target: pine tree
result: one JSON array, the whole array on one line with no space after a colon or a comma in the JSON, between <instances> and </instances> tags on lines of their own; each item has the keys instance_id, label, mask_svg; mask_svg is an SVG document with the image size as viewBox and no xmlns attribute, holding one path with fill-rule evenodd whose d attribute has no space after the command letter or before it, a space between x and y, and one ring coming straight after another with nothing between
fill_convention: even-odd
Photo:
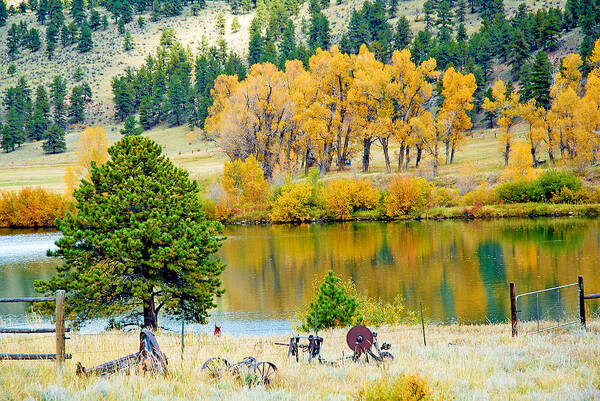
<instances>
[{"instance_id":1,"label":"pine tree","mask_svg":"<svg viewBox=\"0 0 600 401\"><path fill-rule=\"evenodd\" d=\"M63 7L62 0L49 0L48 7L48 13L50 20L50 22L54 24L57 28L62 26L65 22L65 18L63 12Z\"/></svg>"},{"instance_id":2,"label":"pine tree","mask_svg":"<svg viewBox=\"0 0 600 401\"><path fill-rule=\"evenodd\" d=\"M224 14L221 12L217 14L216 19L215 25L218 33L221 37L225 35L225 18Z\"/></svg>"},{"instance_id":3,"label":"pine tree","mask_svg":"<svg viewBox=\"0 0 600 401\"><path fill-rule=\"evenodd\" d=\"M59 126L55 124L51 124L45 133L44 137L43 150L47 153L53 154L65 152L66 148L65 134L64 129Z\"/></svg>"},{"instance_id":4,"label":"pine tree","mask_svg":"<svg viewBox=\"0 0 600 401\"><path fill-rule=\"evenodd\" d=\"M114 77L112 81L113 100L115 104L116 110L116 116L120 121L124 121L126 117L134 113L135 109L134 104L134 100L132 92L128 84L126 77Z\"/></svg>"},{"instance_id":5,"label":"pine tree","mask_svg":"<svg viewBox=\"0 0 600 401\"><path fill-rule=\"evenodd\" d=\"M123 129L120 130L121 135L125 136L129 136L138 135L142 133L143 129L138 127L136 127L136 122L135 117L132 115L126 118Z\"/></svg>"},{"instance_id":6,"label":"pine tree","mask_svg":"<svg viewBox=\"0 0 600 401\"><path fill-rule=\"evenodd\" d=\"M39 3L37 11L37 20L40 24L44 24L46 20L46 18L48 14L48 0L40 0Z\"/></svg>"},{"instance_id":7,"label":"pine tree","mask_svg":"<svg viewBox=\"0 0 600 401\"><path fill-rule=\"evenodd\" d=\"M404 16L401 16L397 22L396 30L393 41L394 43L394 49L401 50L408 47L410 43L412 37L412 33L408 19Z\"/></svg>"},{"instance_id":8,"label":"pine tree","mask_svg":"<svg viewBox=\"0 0 600 401\"><path fill-rule=\"evenodd\" d=\"M70 12L74 22L78 25L82 25L81 24L86 17L85 14L84 5L83 0L72 0L71 5L71 12Z\"/></svg>"},{"instance_id":9,"label":"pine tree","mask_svg":"<svg viewBox=\"0 0 600 401\"><path fill-rule=\"evenodd\" d=\"M19 30L17 24L13 23L8 31L7 38L7 52L10 58L13 59L19 54L20 41Z\"/></svg>"},{"instance_id":10,"label":"pine tree","mask_svg":"<svg viewBox=\"0 0 600 401\"><path fill-rule=\"evenodd\" d=\"M87 22L84 21L82 25L79 37L78 50L82 53L90 51L93 47L92 34Z\"/></svg>"},{"instance_id":11,"label":"pine tree","mask_svg":"<svg viewBox=\"0 0 600 401\"><path fill-rule=\"evenodd\" d=\"M129 51L133 49L135 46L133 39L129 31L127 31L124 36L123 46L125 51Z\"/></svg>"},{"instance_id":12,"label":"pine tree","mask_svg":"<svg viewBox=\"0 0 600 401\"><path fill-rule=\"evenodd\" d=\"M47 281L37 281L34 285L37 291L46 294L54 293L59 288L65 288L73 315L88 318L107 314L107 304L111 312L126 310L144 317L143 326L152 329L157 329L159 305L166 305L165 312L193 322L204 323L210 309L214 307L214 298L222 293L219 277L224 267L216 253L222 244L222 224L205 219L197 182L190 179L187 171L177 167L163 154L160 145L142 136L126 136L108 149L110 159L100 166L93 165L90 180L84 180L74 194L77 200L75 213L69 213L58 225L64 236L57 243L58 250L52 254L65 260L57 269L59 274ZM135 271L136 280L128 280L129 271ZM119 265L119 269L105 269L106 265ZM98 284L91 288L89 284L90 280Z\"/></svg>"},{"instance_id":13,"label":"pine tree","mask_svg":"<svg viewBox=\"0 0 600 401\"><path fill-rule=\"evenodd\" d=\"M0 0L0 27L4 26L6 25L6 21L8 17L8 14L5 0Z\"/></svg>"},{"instance_id":14,"label":"pine tree","mask_svg":"<svg viewBox=\"0 0 600 401\"><path fill-rule=\"evenodd\" d=\"M464 24L465 20L466 10L467 5L465 0L457 0L456 3L456 11L455 13L457 21L460 24Z\"/></svg>"},{"instance_id":15,"label":"pine tree","mask_svg":"<svg viewBox=\"0 0 600 401\"><path fill-rule=\"evenodd\" d=\"M188 109L188 105L189 99L188 95L189 91L189 78L187 81L182 75L176 74L171 76L169 80L167 96L167 102L165 106L168 119L171 123L177 126L183 124L186 120Z\"/></svg>"},{"instance_id":16,"label":"pine tree","mask_svg":"<svg viewBox=\"0 0 600 401\"><path fill-rule=\"evenodd\" d=\"M106 15L103 15L101 19L102 30L106 30L107 29L109 24L108 23L108 19Z\"/></svg>"},{"instance_id":17,"label":"pine tree","mask_svg":"<svg viewBox=\"0 0 600 401\"><path fill-rule=\"evenodd\" d=\"M448 0L443 0L438 3L437 10L437 17L435 23L439 30L440 40L448 40L451 36L453 24L452 18L453 18L452 12Z\"/></svg>"},{"instance_id":18,"label":"pine tree","mask_svg":"<svg viewBox=\"0 0 600 401\"><path fill-rule=\"evenodd\" d=\"M231 29L232 33L235 33L239 31L241 27L241 25L237 16L235 16L232 21L231 25Z\"/></svg>"},{"instance_id":19,"label":"pine tree","mask_svg":"<svg viewBox=\"0 0 600 401\"><path fill-rule=\"evenodd\" d=\"M3 150L7 153L15 150L15 143L12 132L6 127L8 126L2 126L1 122L0 124L1 132L2 136L0 145L2 149Z\"/></svg>"},{"instance_id":20,"label":"pine tree","mask_svg":"<svg viewBox=\"0 0 600 401\"><path fill-rule=\"evenodd\" d=\"M69 117L69 121L71 124L82 123L85 119L85 102L83 96L83 89L79 86L73 86L72 90L68 115Z\"/></svg>"},{"instance_id":21,"label":"pine tree","mask_svg":"<svg viewBox=\"0 0 600 401\"><path fill-rule=\"evenodd\" d=\"M283 69L287 60L291 60L295 58L296 54L295 33L295 29L292 21L288 19L286 26L283 32L283 36L279 48L280 53L279 56L279 68Z\"/></svg>"},{"instance_id":22,"label":"pine tree","mask_svg":"<svg viewBox=\"0 0 600 401\"><path fill-rule=\"evenodd\" d=\"M319 48L324 49L329 49L330 43L330 37L329 22L326 16L321 12L316 13L312 14L309 30L309 42L312 48L315 49Z\"/></svg>"},{"instance_id":23,"label":"pine tree","mask_svg":"<svg viewBox=\"0 0 600 401\"><path fill-rule=\"evenodd\" d=\"M66 83L64 79L59 76L55 76L51 85L51 92L52 102L54 110L53 116L54 124L63 129L66 127L65 112Z\"/></svg>"},{"instance_id":24,"label":"pine tree","mask_svg":"<svg viewBox=\"0 0 600 401\"><path fill-rule=\"evenodd\" d=\"M435 10L435 2L432 0L426 0L423 5L424 18L425 24L425 28L426 30L430 30L433 24L433 14Z\"/></svg>"},{"instance_id":25,"label":"pine tree","mask_svg":"<svg viewBox=\"0 0 600 401\"><path fill-rule=\"evenodd\" d=\"M539 107L543 107L548 108L550 104L550 88L552 81L552 76L551 65L545 52L540 51L536 53L534 61L531 66L525 85L525 93L524 100L535 99L536 103Z\"/></svg>"},{"instance_id":26,"label":"pine tree","mask_svg":"<svg viewBox=\"0 0 600 401\"><path fill-rule=\"evenodd\" d=\"M251 35L249 43L248 60L248 65L251 66L259 62L263 56L264 48L264 40L260 32L256 32Z\"/></svg>"},{"instance_id":27,"label":"pine tree","mask_svg":"<svg viewBox=\"0 0 600 401\"><path fill-rule=\"evenodd\" d=\"M41 44L40 35L38 30L34 28L31 28L28 34L28 41L27 46L32 52L36 52L41 48Z\"/></svg>"},{"instance_id":28,"label":"pine tree","mask_svg":"<svg viewBox=\"0 0 600 401\"><path fill-rule=\"evenodd\" d=\"M101 18L99 13L96 9L92 9L90 13L89 24L90 28L95 31L96 30L101 26Z\"/></svg>"}]
</instances>

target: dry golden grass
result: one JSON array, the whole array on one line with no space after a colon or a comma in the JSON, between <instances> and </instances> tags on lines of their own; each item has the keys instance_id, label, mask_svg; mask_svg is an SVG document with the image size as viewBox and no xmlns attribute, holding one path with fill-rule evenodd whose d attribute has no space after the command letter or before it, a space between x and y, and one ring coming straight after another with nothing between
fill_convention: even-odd
<instances>
[{"instance_id":1,"label":"dry golden grass","mask_svg":"<svg viewBox=\"0 0 600 401\"><path fill-rule=\"evenodd\" d=\"M420 326L404 326L378 329L380 340L390 342L396 359L390 365L358 364L348 362L332 367L287 360L285 347L277 347L271 344L282 337L220 337L187 335L184 362L180 356L180 336L173 334L159 334L157 338L164 352L168 355L170 374L166 378L145 376L141 374L121 375L105 378L78 378L74 373L76 360L87 367L135 352L138 345L137 333L121 333L113 332L95 335L70 334L66 349L73 354L73 360L67 362L63 375L58 375L52 362L0 362L0 400L317 400L348 400L363 385L382 376L400 373L417 374L425 378L437 399L476 400L600 400L600 382L598 337L600 322L595 321L588 332L573 327L549 333L512 338L507 324L471 326L427 326L427 347L423 347ZM275 362L280 373L270 387L247 388L229 376L214 382L201 370L202 362L215 354L234 362L252 354L258 359ZM18 344L13 337L2 336L0 340L0 352L53 352L53 337L44 337ZM345 329L320 333L325 339L322 355L331 360L349 352L345 344Z\"/></svg>"}]
</instances>

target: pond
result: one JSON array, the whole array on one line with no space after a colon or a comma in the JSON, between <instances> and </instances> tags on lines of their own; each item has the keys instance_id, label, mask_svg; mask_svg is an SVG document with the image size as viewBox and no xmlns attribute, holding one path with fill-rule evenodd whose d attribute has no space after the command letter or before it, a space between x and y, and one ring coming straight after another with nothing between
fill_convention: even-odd
<instances>
[{"instance_id":1,"label":"pond","mask_svg":"<svg viewBox=\"0 0 600 401\"><path fill-rule=\"evenodd\" d=\"M483 323L505 321L509 315L508 282L515 281L519 293L575 282L579 274L584 275L586 292L600 292L600 278L597 266L600 253L600 220L569 218L555 219L501 219L495 220L398 222L394 223L362 222L328 224L255 226L230 226L226 228L227 239L220 253L228 267L222 276L226 291L207 326L192 325L189 329L200 332L212 330L214 321L221 324L225 332L236 334L288 333L293 330L295 313L310 299L315 277L322 278L330 268L343 278L351 278L362 293L389 301L400 295L409 309L417 310L422 302L427 318L435 322ZM44 255L61 233L49 231L0 230L0 297L35 295L32 286L33 280L50 278L58 261ZM0 320L14 324L24 324L24 304L0 304ZM86 331L100 331L106 322L99 320L87 326ZM163 324L175 328L179 323L163 319ZM576 303L575 296L565 302Z\"/></svg>"}]
</instances>

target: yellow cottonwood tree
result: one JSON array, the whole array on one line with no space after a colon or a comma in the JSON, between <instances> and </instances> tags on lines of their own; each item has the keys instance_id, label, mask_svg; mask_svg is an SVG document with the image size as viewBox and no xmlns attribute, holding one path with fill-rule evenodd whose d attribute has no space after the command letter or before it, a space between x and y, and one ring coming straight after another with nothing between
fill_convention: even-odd
<instances>
[{"instance_id":1,"label":"yellow cottonwood tree","mask_svg":"<svg viewBox=\"0 0 600 401\"><path fill-rule=\"evenodd\" d=\"M390 68L391 80L386 89L387 95L392 102L393 108L390 128L396 141L400 144L398 159L398 172L404 168L408 169L409 157L409 148L412 144L410 120L422 114L425 110L433 94L433 81L439 78L440 74L436 69L437 64L435 59L429 59L417 66L411 61L411 52L407 49L400 51L394 51Z\"/></svg>"},{"instance_id":2,"label":"yellow cottonwood tree","mask_svg":"<svg viewBox=\"0 0 600 401\"><path fill-rule=\"evenodd\" d=\"M77 143L78 147L77 153L78 159L77 164L74 168L68 167L66 173L63 178L67 188L66 195L71 196L73 192L77 187L82 178L89 178L92 162L94 162L100 165L107 161L109 157L108 152L108 142L106 130L101 126L95 126L93 127L86 127L80 136Z\"/></svg>"},{"instance_id":3,"label":"yellow cottonwood tree","mask_svg":"<svg viewBox=\"0 0 600 401\"><path fill-rule=\"evenodd\" d=\"M514 124L519 111L518 106L519 104L518 95L514 92L508 95L506 86L502 80L498 80L492 87L492 91L493 101L486 97L482 106L485 111L499 113L499 118L497 122L499 126L505 128L500 138L501 150L506 167L508 165L512 142L512 133L510 131Z\"/></svg>"},{"instance_id":4,"label":"yellow cottonwood tree","mask_svg":"<svg viewBox=\"0 0 600 401\"><path fill-rule=\"evenodd\" d=\"M433 158L433 173L434 177L438 175L438 170L440 147L446 143L446 160L448 164L450 144L454 147L464 138L465 131L473 127L470 118L467 114L473 107L473 95L476 88L475 77L471 74L464 75L451 67L444 73L442 80L443 87L442 94L444 101L435 118L429 110L410 121L419 141Z\"/></svg>"},{"instance_id":5,"label":"yellow cottonwood tree","mask_svg":"<svg viewBox=\"0 0 600 401\"><path fill-rule=\"evenodd\" d=\"M505 169L504 175L506 180L528 180L536 178L536 171L533 167L530 152L530 144L523 142L517 142L513 144L513 150L511 153L508 166Z\"/></svg>"}]
</instances>

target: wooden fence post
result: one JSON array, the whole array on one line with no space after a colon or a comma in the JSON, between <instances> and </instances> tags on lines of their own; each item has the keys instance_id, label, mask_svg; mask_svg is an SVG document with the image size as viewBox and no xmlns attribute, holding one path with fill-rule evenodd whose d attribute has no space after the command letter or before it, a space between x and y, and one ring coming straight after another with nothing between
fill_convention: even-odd
<instances>
[{"instance_id":1,"label":"wooden fence post","mask_svg":"<svg viewBox=\"0 0 600 401\"><path fill-rule=\"evenodd\" d=\"M583 280L583 276L580 275L578 278L579 296L579 302L580 322L584 329L586 329L586 319L585 302L584 285Z\"/></svg>"},{"instance_id":2,"label":"wooden fence post","mask_svg":"<svg viewBox=\"0 0 600 401\"><path fill-rule=\"evenodd\" d=\"M64 312L65 294L65 290L58 290L56 293L56 314L55 319L56 323L56 328L55 332L56 336L56 356L57 366L59 370L63 367L65 360L65 316Z\"/></svg>"},{"instance_id":3,"label":"wooden fence post","mask_svg":"<svg viewBox=\"0 0 600 401\"><path fill-rule=\"evenodd\" d=\"M510 293L511 311L511 315L512 335L513 337L517 336L518 332L517 331L517 314L516 303L515 284L514 282L510 282Z\"/></svg>"}]
</instances>

